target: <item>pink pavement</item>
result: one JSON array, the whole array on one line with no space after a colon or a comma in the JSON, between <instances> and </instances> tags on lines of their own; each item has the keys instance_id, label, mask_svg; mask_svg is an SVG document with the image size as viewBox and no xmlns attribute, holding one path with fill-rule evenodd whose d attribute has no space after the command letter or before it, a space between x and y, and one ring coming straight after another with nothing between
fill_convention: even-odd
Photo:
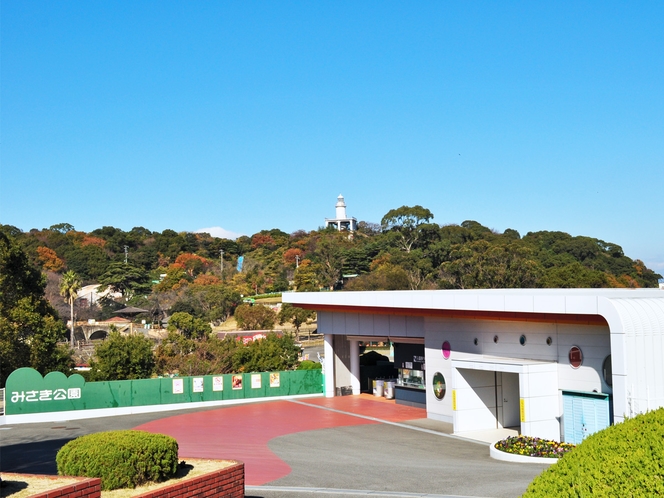
<instances>
[{"instance_id":1,"label":"pink pavement","mask_svg":"<svg viewBox=\"0 0 664 498\"><path fill-rule=\"evenodd\" d=\"M387 421L396 422L427 417L424 409L403 406L362 395L330 398L309 398L298 402L284 401L275 401L233 406L168 417L135 427L139 430L170 435L178 441L180 458L200 458L241 460L245 465L246 485L262 485L285 476L291 472L291 468L268 448L268 443L272 438L299 432L336 427L375 424L379 422L338 412L346 412Z\"/></svg>"}]
</instances>

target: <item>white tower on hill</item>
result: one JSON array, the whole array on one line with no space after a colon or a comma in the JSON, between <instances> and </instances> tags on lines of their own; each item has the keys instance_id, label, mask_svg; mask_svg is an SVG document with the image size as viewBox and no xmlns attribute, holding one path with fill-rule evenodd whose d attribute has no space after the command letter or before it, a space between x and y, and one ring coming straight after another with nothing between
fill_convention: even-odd
<instances>
[{"instance_id":1,"label":"white tower on hill","mask_svg":"<svg viewBox=\"0 0 664 498\"><path fill-rule=\"evenodd\" d=\"M335 219L325 219L325 227L327 228L331 226L335 227L338 231L349 231L354 232L357 228L357 220L352 217L347 217L346 210L346 206L343 195L340 194L337 199L337 202L335 206L336 210L336 215Z\"/></svg>"}]
</instances>

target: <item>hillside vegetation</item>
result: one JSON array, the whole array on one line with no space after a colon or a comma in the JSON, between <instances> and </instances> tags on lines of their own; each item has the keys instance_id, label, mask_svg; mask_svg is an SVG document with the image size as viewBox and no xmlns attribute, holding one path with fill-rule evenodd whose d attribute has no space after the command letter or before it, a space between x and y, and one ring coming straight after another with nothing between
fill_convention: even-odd
<instances>
[{"instance_id":1,"label":"hillside vegetation","mask_svg":"<svg viewBox=\"0 0 664 498\"><path fill-rule=\"evenodd\" d=\"M295 329L296 340L301 328L315 321L313 312L288 305L279 307L243 302L248 296L286 291L508 288L563 287L656 287L659 275L624 254L620 246L597 239L558 232L540 231L522 236L512 228L499 233L473 221L443 227L432 222L433 215L427 208L404 206L387 212L380 224L361 222L355 234L327 229L287 233L275 228L233 240L170 230L155 232L138 226L127 232L113 227L103 227L86 234L65 223L24 232L10 225L0 225L0 351L5 359L0 369L0 387L12 369L31 365L43 374L56 369L67 373L73 365L72 352L61 343L67 338L66 320L107 319L128 305L148 310L133 317L135 321L158 325L169 317L168 336L154 356L149 343L140 359L130 359L140 349L130 344L124 357L103 358L104 348L96 351L95 375L105 375L100 361L137 367L124 375L132 376L165 371L193 372L192 365L199 365L207 371L259 368L267 359L285 357L282 351L296 351L295 345L267 341L260 347L242 349L231 339L219 343L210 325L219 325L232 317L242 330L273 329L277 321ZM84 299L75 299L80 288L91 283L113 293L93 306L86 289ZM294 368L295 358L282 368Z\"/></svg>"}]
</instances>

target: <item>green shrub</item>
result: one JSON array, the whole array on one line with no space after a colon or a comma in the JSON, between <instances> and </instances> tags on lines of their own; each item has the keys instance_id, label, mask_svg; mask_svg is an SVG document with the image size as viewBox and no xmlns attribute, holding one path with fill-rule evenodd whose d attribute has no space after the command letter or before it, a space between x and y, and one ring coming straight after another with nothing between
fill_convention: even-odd
<instances>
[{"instance_id":1,"label":"green shrub","mask_svg":"<svg viewBox=\"0 0 664 498\"><path fill-rule=\"evenodd\" d=\"M176 440L169 436L139 431L126 430L97 433L80 437L65 444L58 452L56 458L58 474L63 475L101 478L102 491L120 488L131 488L150 481L162 481L175 474L178 463L178 445Z\"/></svg>"},{"instance_id":2,"label":"green shrub","mask_svg":"<svg viewBox=\"0 0 664 498\"><path fill-rule=\"evenodd\" d=\"M322 369L322 364L320 363L309 360L304 360L297 366L297 370L318 370Z\"/></svg>"},{"instance_id":3,"label":"green shrub","mask_svg":"<svg viewBox=\"0 0 664 498\"><path fill-rule=\"evenodd\" d=\"M664 491L664 407L657 410L629 419L590 436L573 450L565 455L553 466L538 476L530 485L523 497L565 497L596 496L603 497L628 496L633 497L663 495Z\"/></svg>"}]
</instances>

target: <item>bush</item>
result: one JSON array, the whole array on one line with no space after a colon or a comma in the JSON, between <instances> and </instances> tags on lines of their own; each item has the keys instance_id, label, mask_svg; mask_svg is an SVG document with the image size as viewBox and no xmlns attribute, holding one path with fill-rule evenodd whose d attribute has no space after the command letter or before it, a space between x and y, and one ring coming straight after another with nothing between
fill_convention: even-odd
<instances>
[{"instance_id":1,"label":"bush","mask_svg":"<svg viewBox=\"0 0 664 498\"><path fill-rule=\"evenodd\" d=\"M523 497L578 496L598 496L602 497L625 496L652 496L664 494L664 407L655 411L640 415L596 433L590 436L553 466L538 476L530 485Z\"/></svg>"},{"instance_id":2,"label":"bush","mask_svg":"<svg viewBox=\"0 0 664 498\"><path fill-rule=\"evenodd\" d=\"M116 331L112 331L106 340L95 347L95 357L90 363L90 369L89 378L95 381L128 380L150 378L155 369L155 361L152 341L143 335L123 335Z\"/></svg>"},{"instance_id":3,"label":"bush","mask_svg":"<svg viewBox=\"0 0 664 498\"><path fill-rule=\"evenodd\" d=\"M322 368L322 364L320 363L309 360L304 360L298 365L297 370L321 370Z\"/></svg>"},{"instance_id":4,"label":"bush","mask_svg":"<svg viewBox=\"0 0 664 498\"><path fill-rule=\"evenodd\" d=\"M126 430L97 433L80 437L64 445L57 454L56 459L58 474L63 475L100 478L102 491L120 488L132 488L150 481L161 481L173 476L177 470L178 460L178 445L176 440L169 436L139 431Z\"/></svg>"}]
</instances>

